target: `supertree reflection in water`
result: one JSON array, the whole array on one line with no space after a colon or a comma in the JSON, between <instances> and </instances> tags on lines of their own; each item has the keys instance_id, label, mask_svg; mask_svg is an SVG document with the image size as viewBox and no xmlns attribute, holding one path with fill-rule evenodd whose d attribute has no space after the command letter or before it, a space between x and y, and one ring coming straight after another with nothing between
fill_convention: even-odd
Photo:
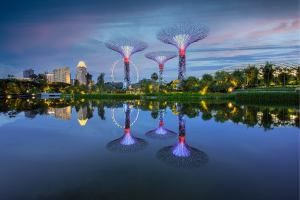
<instances>
[{"instance_id":1,"label":"supertree reflection in water","mask_svg":"<svg viewBox=\"0 0 300 200\"><path fill-rule=\"evenodd\" d=\"M185 139L185 125L186 121L184 115L180 113L178 116L179 128L179 136L178 140L176 144L172 146L168 146L161 149L156 153L156 156L158 160L167 165L183 169L192 169L204 166L205 165L209 162L209 158L207 154L201 151L186 144Z\"/></svg>"},{"instance_id":2,"label":"supertree reflection in water","mask_svg":"<svg viewBox=\"0 0 300 200\"><path fill-rule=\"evenodd\" d=\"M106 148L110 151L118 153L131 153L143 150L144 149L149 145L148 142L142 139L134 137L131 133L130 130L130 116L131 112L129 103L125 103L123 104L125 119L125 132L123 136L122 137L110 142L106 145Z\"/></svg>"},{"instance_id":3,"label":"supertree reflection in water","mask_svg":"<svg viewBox=\"0 0 300 200\"><path fill-rule=\"evenodd\" d=\"M157 128L153 130L146 133L145 135L150 138L155 139L164 140L173 138L177 137L178 134L165 128L164 123L164 117L163 110L160 110L159 125Z\"/></svg>"}]
</instances>

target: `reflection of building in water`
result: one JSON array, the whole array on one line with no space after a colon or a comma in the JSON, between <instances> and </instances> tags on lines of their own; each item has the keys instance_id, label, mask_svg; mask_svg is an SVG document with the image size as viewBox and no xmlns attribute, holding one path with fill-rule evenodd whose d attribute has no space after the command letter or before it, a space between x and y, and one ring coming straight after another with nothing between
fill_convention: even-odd
<instances>
[{"instance_id":1,"label":"reflection of building in water","mask_svg":"<svg viewBox=\"0 0 300 200\"><path fill-rule=\"evenodd\" d=\"M66 106L68 107L60 108L55 108L55 111L54 118L60 120L69 120L67 121L71 120L71 110L72 112L71 106Z\"/></svg>"},{"instance_id":2,"label":"reflection of building in water","mask_svg":"<svg viewBox=\"0 0 300 200\"><path fill-rule=\"evenodd\" d=\"M137 138L132 135L130 131L130 126L131 126L130 122L130 118L131 112L129 103L125 103L123 104L125 119L125 132L123 136L118 139L115 140L108 143L106 147L109 151L120 153L131 153L143 150L149 145L148 142L143 139Z\"/></svg>"},{"instance_id":3,"label":"reflection of building in water","mask_svg":"<svg viewBox=\"0 0 300 200\"><path fill-rule=\"evenodd\" d=\"M185 132L186 128L185 127L186 121L185 117L180 111L180 107L178 107L179 113L178 117L179 129L179 136L178 140L176 144L172 146L168 146L161 149L157 152L156 156L158 160L167 165L172 166L177 168L188 169L198 168L207 164L209 160L209 158L207 154L195 148L188 146L185 141Z\"/></svg>"},{"instance_id":4,"label":"reflection of building in water","mask_svg":"<svg viewBox=\"0 0 300 200\"><path fill-rule=\"evenodd\" d=\"M87 118L87 107L83 108L80 108L79 112L78 113L78 120L81 126L84 126L86 123L88 119Z\"/></svg>"},{"instance_id":5,"label":"reflection of building in water","mask_svg":"<svg viewBox=\"0 0 300 200\"><path fill-rule=\"evenodd\" d=\"M33 120L34 119L36 115L32 114L32 112L30 111L25 111L25 118L29 118L27 119Z\"/></svg>"},{"instance_id":6,"label":"reflection of building in water","mask_svg":"<svg viewBox=\"0 0 300 200\"><path fill-rule=\"evenodd\" d=\"M168 139L174 138L177 137L177 133L176 133L165 128L164 123L164 115L163 110L160 110L159 124L157 128L153 130L146 133L145 135L150 138L155 139L163 140Z\"/></svg>"},{"instance_id":7,"label":"reflection of building in water","mask_svg":"<svg viewBox=\"0 0 300 200\"><path fill-rule=\"evenodd\" d=\"M47 112L43 114L43 115L47 117L48 118L46 119L51 118L51 114L55 114L55 108L51 108L47 109Z\"/></svg>"}]
</instances>

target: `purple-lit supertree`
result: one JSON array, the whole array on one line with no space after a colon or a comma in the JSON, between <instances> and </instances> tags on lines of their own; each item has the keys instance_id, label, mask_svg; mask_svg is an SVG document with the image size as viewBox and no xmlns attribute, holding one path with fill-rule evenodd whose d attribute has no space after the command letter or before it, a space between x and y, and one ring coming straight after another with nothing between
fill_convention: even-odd
<instances>
[{"instance_id":1,"label":"purple-lit supertree","mask_svg":"<svg viewBox=\"0 0 300 200\"><path fill-rule=\"evenodd\" d=\"M150 52L146 54L145 53L145 58L146 57L155 61L159 64L159 80L160 84L162 84L164 77L164 66L165 62L177 56L177 54L176 52L166 51L158 51L154 52Z\"/></svg>"},{"instance_id":2,"label":"purple-lit supertree","mask_svg":"<svg viewBox=\"0 0 300 200\"><path fill-rule=\"evenodd\" d=\"M178 134L165 128L164 123L164 115L163 110L160 110L159 125L156 129L153 130L146 133L145 135L150 138L155 139L163 140L168 139L175 138Z\"/></svg>"},{"instance_id":3,"label":"purple-lit supertree","mask_svg":"<svg viewBox=\"0 0 300 200\"><path fill-rule=\"evenodd\" d=\"M123 88L127 88L130 87L130 68L129 63L131 55L135 54L134 53L142 51L148 47L147 43L144 42L136 39L126 38L116 38L105 42L105 46L110 49L118 52L123 56L124 60L124 83Z\"/></svg>"},{"instance_id":4,"label":"purple-lit supertree","mask_svg":"<svg viewBox=\"0 0 300 200\"><path fill-rule=\"evenodd\" d=\"M188 169L198 168L207 164L209 160L209 158L207 154L201 151L186 144L185 140L186 130L185 126L186 122L185 116L180 112L181 107L179 105L178 109L179 113L178 117L179 129L179 136L178 140L176 144L172 146L168 146L161 149L157 152L156 157L162 162L167 165L172 166L177 168Z\"/></svg>"},{"instance_id":5,"label":"purple-lit supertree","mask_svg":"<svg viewBox=\"0 0 300 200\"><path fill-rule=\"evenodd\" d=\"M125 118L125 131L124 135L120 138L110 142L106 145L106 148L110 151L120 153L131 153L145 149L149 144L148 143L148 142L142 139L134 137L131 133L130 130L130 114L131 116L130 104L128 103L124 103L123 106Z\"/></svg>"},{"instance_id":6,"label":"purple-lit supertree","mask_svg":"<svg viewBox=\"0 0 300 200\"><path fill-rule=\"evenodd\" d=\"M186 54L186 49L190 44L198 41L208 36L209 34L210 29L206 26L198 23L182 23L180 24L176 24L164 27L156 34L157 39L165 43L174 45L178 50L179 52L179 61L178 78L180 82L185 79L186 79L186 59L185 52Z\"/></svg>"}]
</instances>

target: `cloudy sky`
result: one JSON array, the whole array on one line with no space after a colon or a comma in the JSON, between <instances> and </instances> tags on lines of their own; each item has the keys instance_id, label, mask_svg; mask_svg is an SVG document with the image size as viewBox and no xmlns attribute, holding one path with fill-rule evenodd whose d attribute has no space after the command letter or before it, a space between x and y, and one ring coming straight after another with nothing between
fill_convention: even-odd
<instances>
[{"instance_id":1,"label":"cloudy sky","mask_svg":"<svg viewBox=\"0 0 300 200\"><path fill-rule=\"evenodd\" d=\"M204 73L210 73L217 69L227 66L270 61L277 62L299 62L299 0L254 0L250 1L232 0L174 0L170 1L154 0L148 1L134 0L122 1L76 0L29 1L0 0L0 78L12 74L22 76L22 70L31 67L39 74L47 68L51 73L55 67L70 66L72 78L75 78L76 68L79 61L84 61L89 71L95 80L101 72L106 73L105 81L111 81L111 70L112 64L121 58L120 54L104 47L104 42L115 37L127 37L139 39L148 43L148 49L135 54L130 58L137 66L141 78L150 78L151 73L158 72L158 64L144 57L144 53L161 50L178 51L174 46L162 43L156 39L156 32L164 26L182 22L199 22L209 27L211 31L208 37L189 46L186 53L187 63L187 75L200 77ZM175 58L165 63L165 78L169 81L177 78L178 58ZM122 81L123 71L123 65L120 61L115 67L115 77L116 81ZM136 70L132 67L132 81L136 80Z\"/></svg>"}]
</instances>

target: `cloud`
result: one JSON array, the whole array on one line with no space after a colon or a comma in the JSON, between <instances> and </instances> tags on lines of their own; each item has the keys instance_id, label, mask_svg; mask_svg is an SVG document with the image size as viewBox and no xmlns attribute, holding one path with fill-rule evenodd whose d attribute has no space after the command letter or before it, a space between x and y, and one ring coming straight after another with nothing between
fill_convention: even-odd
<instances>
[{"instance_id":1,"label":"cloud","mask_svg":"<svg viewBox=\"0 0 300 200\"><path fill-rule=\"evenodd\" d=\"M0 78L7 77L8 74L13 75L15 75L15 77L17 77L16 74L17 76L20 72L21 73L23 72L19 69L15 67L8 65L0 63Z\"/></svg>"}]
</instances>

